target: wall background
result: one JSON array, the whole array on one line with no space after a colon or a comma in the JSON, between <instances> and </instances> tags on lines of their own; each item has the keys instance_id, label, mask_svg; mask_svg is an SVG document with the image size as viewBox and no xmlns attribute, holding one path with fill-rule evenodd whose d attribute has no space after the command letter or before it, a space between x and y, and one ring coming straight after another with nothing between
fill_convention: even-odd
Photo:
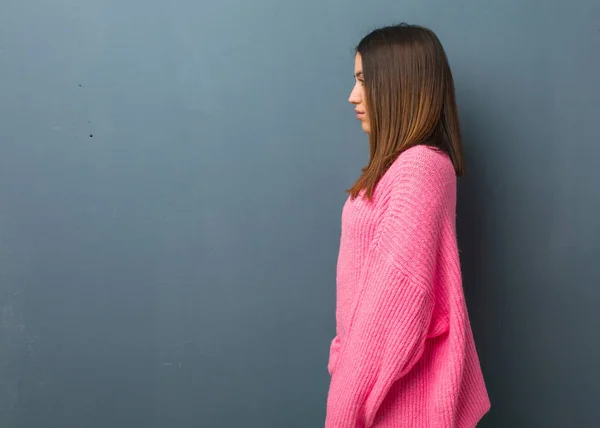
<instances>
[{"instance_id":1,"label":"wall background","mask_svg":"<svg viewBox=\"0 0 600 428\"><path fill-rule=\"evenodd\" d=\"M348 188L367 159L367 142L346 101L353 82L352 46L373 27L403 21L427 25L437 32L446 48L454 70L470 171L460 186L459 229L468 305L494 408L481 427L594 427L600 418L597 398L600 394L600 237L599 146L600 5L596 0L546 1L543 7L533 0L475 1L408 0L283 2L272 0L177 1L103 0L3 1L0 16L0 424L3 428L322 427L329 378L326 369L328 346L334 332L334 287L340 211Z\"/></svg>"}]
</instances>

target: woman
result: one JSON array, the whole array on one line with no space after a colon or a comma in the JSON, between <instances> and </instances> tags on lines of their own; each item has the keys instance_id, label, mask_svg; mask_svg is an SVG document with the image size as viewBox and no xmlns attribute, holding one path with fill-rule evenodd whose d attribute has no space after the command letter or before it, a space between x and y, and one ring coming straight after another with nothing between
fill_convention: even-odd
<instances>
[{"instance_id":1,"label":"woman","mask_svg":"<svg viewBox=\"0 0 600 428\"><path fill-rule=\"evenodd\" d=\"M336 336L331 344L329 370L332 377L327 403L326 428L365 428L369 427L404 428L473 428L489 409L490 405L478 359L463 294L455 228L456 180L465 172L452 76L444 50L434 32L421 27L403 24L376 30L364 37L356 49L355 66L356 83L349 98L370 141L370 161L353 187L342 214L342 232L337 272Z\"/></svg>"}]
</instances>

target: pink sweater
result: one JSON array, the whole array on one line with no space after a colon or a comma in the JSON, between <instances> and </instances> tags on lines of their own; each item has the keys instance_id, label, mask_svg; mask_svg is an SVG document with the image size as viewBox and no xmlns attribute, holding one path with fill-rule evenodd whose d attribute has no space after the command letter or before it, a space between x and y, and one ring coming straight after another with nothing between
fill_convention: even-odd
<instances>
[{"instance_id":1,"label":"pink sweater","mask_svg":"<svg viewBox=\"0 0 600 428\"><path fill-rule=\"evenodd\" d=\"M416 146L404 152L381 179L376 189L373 203L361 198L349 199L342 213L342 232L337 272L336 336L331 345L328 369L332 377L327 403L326 428L473 428L489 409L490 405L475 346L463 294L455 228L456 178L452 163L447 155L426 146Z\"/></svg>"}]
</instances>

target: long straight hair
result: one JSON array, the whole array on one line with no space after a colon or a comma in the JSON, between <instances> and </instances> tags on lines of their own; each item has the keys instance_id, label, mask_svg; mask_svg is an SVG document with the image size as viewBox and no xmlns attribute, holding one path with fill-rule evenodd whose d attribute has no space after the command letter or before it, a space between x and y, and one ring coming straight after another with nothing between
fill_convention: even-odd
<instances>
[{"instance_id":1,"label":"long straight hair","mask_svg":"<svg viewBox=\"0 0 600 428\"><path fill-rule=\"evenodd\" d=\"M445 51L435 33L425 27L403 24L380 28L370 33L362 39L355 50L362 58L366 103L370 124L369 142L370 148L370 159L356 183L348 192L354 199L363 191L366 199L372 199L377 183L401 153L411 147L422 144L429 145L447 153L453 163L457 176L464 176L465 170L453 78Z\"/></svg>"}]
</instances>

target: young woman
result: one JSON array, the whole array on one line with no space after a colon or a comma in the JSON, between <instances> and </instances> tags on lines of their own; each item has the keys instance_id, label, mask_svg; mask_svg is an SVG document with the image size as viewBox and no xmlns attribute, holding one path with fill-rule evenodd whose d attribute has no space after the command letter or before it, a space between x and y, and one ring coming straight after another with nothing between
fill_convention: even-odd
<instances>
[{"instance_id":1,"label":"young woman","mask_svg":"<svg viewBox=\"0 0 600 428\"><path fill-rule=\"evenodd\" d=\"M353 187L342 214L342 232L337 272L336 336L331 344L329 368L331 381L327 404L326 428L473 428L489 409L490 405L471 330L463 293L455 227L456 191L457 177L465 172L453 80L444 50L435 34L428 29L403 24L378 29L364 37L357 47L354 72L356 81L349 100L354 106L363 130L369 135L370 161Z\"/></svg>"}]
</instances>

